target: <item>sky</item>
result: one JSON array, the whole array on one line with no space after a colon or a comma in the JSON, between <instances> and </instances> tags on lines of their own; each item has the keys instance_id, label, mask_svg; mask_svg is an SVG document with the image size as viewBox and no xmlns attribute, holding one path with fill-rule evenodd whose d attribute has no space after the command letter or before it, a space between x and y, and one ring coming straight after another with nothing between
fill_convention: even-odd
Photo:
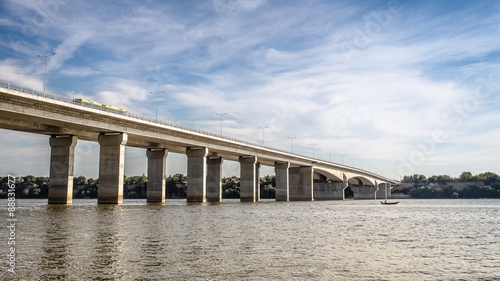
<instances>
[{"instance_id":1,"label":"sky","mask_svg":"<svg viewBox=\"0 0 500 281\"><path fill-rule=\"evenodd\" d=\"M37 56L57 53L47 58L47 91L72 98L85 98L119 107L147 117L155 117L157 105L159 119L215 133L220 132L221 122L224 135L289 150L293 152L360 168L396 179L412 174L459 176L463 171L500 173L500 92L500 1L442 1L380 0L366 1L276 0L136 1L2 0L0 4L0 79L40 90L44 87L45 59ZM48 176L50 149L47 136L0 130L1 174ZM95 142L78 141L75 156L75 176L97 177L99 148ZM144 149L126 148L125 174L129 176L146 174L147 161ZM186 173L186 156L170 153L167 159L167 174ZM222 172L226 176L239 175L238 162L225 161ZM265 166L260 174L272 174L274 170Z\"/></svg>"}]
</instances>

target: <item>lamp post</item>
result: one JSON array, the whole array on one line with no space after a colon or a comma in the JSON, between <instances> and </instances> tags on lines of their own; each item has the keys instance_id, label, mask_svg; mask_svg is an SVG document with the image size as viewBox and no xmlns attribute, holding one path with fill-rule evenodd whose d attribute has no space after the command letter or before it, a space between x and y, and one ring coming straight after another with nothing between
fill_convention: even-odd
<instances>
[{"instance_id":1,"label":"lamp post","mask_svg":"<svg viewBox=\"0 0 500 281\"><path fill-rule=\"evenodd\" d=\"M37 55L37 57L41 57L45 58L45 67L44 80L44 84L43 93L45 97L46 87L46 81L47 67L47 63L48 57L56 54L55 51L54 53L47 55L43 56L45 55Z\"/></svg>"},{"instance_id":2,"label":"lamp post","mask_svg":"<svg viewBox=\"0 0 500 281\"><path fill-rule=\"evenodd\" d=\"M265 129L269 128L267 126L265 127L259 127L257 128L262 130L262 147L264 144L264 129Z\"/></svg>"},{"instance_id":3,"label":"lamp post","mask_svg":"<svg viewBox=\"0 0 500 281\"><path fill-rule=\"evenodd\" d=\"M355 157L351 158L350 158L353 162L353 166L351 167L354 167L354 161L358 158L353 158Z\"/></svg>"},{"instance_id":4,"label":"lamp post","mask_svg":"<svg viewBox=\"0 0 500 281\"><path fill-rule=\"evenodd\" d=\"M329 151L328 149L329 157L329 162L331 162L331 152L335 151L331 149Z\"/></svg>"},{"instance_id":5,"label":"lamp post","mask_svg":"<svg viewBox=\"0 0 500 281\"><path fill-rule=\"evenodd\" d=\"M298 138L296 136L294 137L289 137L287 138L291 139L291 151L293 154L293 139Z\"/></svg>"},{"instance_id":6,"label":"lamp post","mask_svg":"<svg viewBox=\"0 0 500 281\"><path fill-rule=\"evenodd\" d=\"M344 166L344 156L347 154L341 154L342 158L342 163Z\"/></svg>"},{"instance_id":7,"label":"lamp post","mask_svg":"<svg viewBox=\"0 0 500 281\"><path fill-rule=\"evenodd\" d=\"M220 115L220 135L222 138L222 120L223 116L229 114L227 113L216 113L216 115Z\"/></svg>"},{"instance_id":8,"label":"lamp post","mask_svg":"<svg viewBox=\"0 0 500 281\"><path fill-rule=\"evenodd\" d=\"M365 162L364 161L360 161L361 165L361 169L365 170L364 169L364 164Z\"/></svg>"},{"instance_id":9,"label":"lamp post","mask_svg":"<svg viewBox=\"0 0 500 281\"><path fill-rule=\"evenodd\" d=\"M318 145L316 144L310 144L311 147L312 145L312 158L315 158L314 151L314 147Z\"/></svg>"},{"instance_id":10,"label":"lamp post","mask_svg":"<svg viewBox=\"0 0 500 281\"><path fill-rule=\"evenodd\" d=\"M162 93L165 91L160 91L155 93L151 92L149 93L151 94L155 94L156 96L156 121L158 121L158 94Z\"/></svg>"}]
</instances>

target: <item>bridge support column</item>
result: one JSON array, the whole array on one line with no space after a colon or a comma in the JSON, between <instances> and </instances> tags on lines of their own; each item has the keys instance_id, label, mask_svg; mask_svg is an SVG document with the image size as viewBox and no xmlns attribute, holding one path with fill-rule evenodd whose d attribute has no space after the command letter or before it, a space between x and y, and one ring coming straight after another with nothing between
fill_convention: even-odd
<instances>
[{"instance_id":1,"label":"bridge support column","mask_svg":"<svg viewBox=\"0 0 500 281\"><path fill-rule=\"evenodd\" d=\"M378 185L378 190L376 192L376 199L385 199L386 197L386 183L382 183ZM387 198L389 198L388 196Z\"/></svg>"},{"instance_id":2,"label":"bridge support column","mask_svg":"<svg viewBox=\"0 0 500 281\"><path fill-rule=\"evenodd\" d=\"M347 189L348 183L346 182L333 182L331 183L314 183L314 200L344 200L344 191L346 187Z\"/></svg>"},{"instance_id":3,"label":"bridge support column","mask_svg":"<svg viewBox=\"0 0 500 281\"><path fill-rule=\"evenodd\" d=\"M245 202L253 202L257 199L255 197L256 193L255 189L256 183L256 167L257 157L253 156L239 156L240 168L240 201Z\"/></svg>"},{"instance_id":4,"label":"bridge support column","mask_svg":"<svg viewBox=\"0 0 500 281\"><path fill-rule=\"evenodd\" d=\"M206 167L207 159L208 149L204 147L202 148L188 148L186 152L188 159L187 180L188 178L187 187L187 202L191 202L202 203L206 201L206 185L207 165Z\"/></svg>"},{"instance_id":5,"label":"bridge support column","mask_svg":"<svg viewBox=\"0 0 500 281\"><path fill-rule=\"evenodd\" d=\"M98 196L98 204L123 204L123 189L124 167L124 157L125 145L128 139L128 135L124 133L119 134L114 134L110 135L100 134L98 137L98 141L100 145L99 173Z\"/></svg>"},{"instance_id":6,"label":"bridge support column","mask_svg":"<svg viewBox=\"0 0 500 281\"><path fill-rule=\"evenodd\" d=\"M50 176L48 195L48 204L72 204L73 190L74 162L74 153L77 140L77 136L69 136L61 137L53 136L48 140L51 147Z\"/></svg>"},{"instance_id":7,"label":"bridge support column","mask_svg":"<svg viewBox=\"0 0 500 281\"><path fill-rule=\"evenodd\" d=\"M276 185L275 189L275 193L276 201L289 201L289 169L290 165L289 162L285 162L279 163L280 162L275 162Z\"/></svg>"},{"instance_id":8,"label":"bridge support column","mask_svg":"<svg viewBox=\"0 0 500 281\"><path fill-rule=\"evenodd\" d=\"M389 184L388 183L384 183L379 185L379 188L376 194L378 200L379 199L384 199L386 198L386 194L387 192L387 197L388 199L391 198L391 188Z\"/></svg>"},{"instance_id":9,"label":"bridge support column","mask_svg":"<svg viewBox=\"0 0 500 281\"><path fill-rule=\"evenodd\" d=\"M169 152L165 149L149 149L145 152L148 158L148 171L147 194L147 203L165 203L165 180L166 158Z\"/></svg>"},{"instance_id":10,"label":"bridge support column","mask_svg":"<svg viewBox=\"0 0 500 281\"><path fill-rule=\"evenodd\" d=\"M353 191L354 195L354 199L376 199L376 195L377 187L375 186L351 186L351 190Z\"/></svg>"},{"instance_id":11,"label":"bridge support column","mask_svg":"<svg viewBox=\"0 0 500 281\"><path fill-rule=\"evenodd\" d=\"M207 158L207 179L206 183L207 187L207 202L220 202L222 199L222 166L223 160L220 156L215 158Z\"/></svg>"},{"instance_id":12,"label":"bridge support column","mask_svg":"<svg viewBox=\"0 0 500 281\"><path fill-rule=\"evenodd\" d=\"M261 200L260 193L260 171L261 163L257 162L255 168L255 199L256 201L260 201Z\"/></svg>"},{"instance_id":13,"label":"bridge support column","mask_svg":"<svg viewBox=\"0 0 500 281\"><path fill-rule=\"evenodd\" d=\"M295 168L289 168L289 183L290 187L289 192L289 199L292 201L313 201L313 167L309 166L304 166Z\"/></svg>"}]
</instances>

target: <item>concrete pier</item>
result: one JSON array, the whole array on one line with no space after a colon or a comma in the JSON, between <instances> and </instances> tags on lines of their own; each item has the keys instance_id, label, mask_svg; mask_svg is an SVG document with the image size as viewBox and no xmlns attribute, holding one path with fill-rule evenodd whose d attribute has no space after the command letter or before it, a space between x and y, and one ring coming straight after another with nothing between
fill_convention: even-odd
<instances>
[{"instance_id":1,"label":"concrete pier","mask_svg":"<svg viewBox=\"0 0 500 281\"><path fill-rule=\"evenodd\" d=\"M311 201L314 199L313 194L313 167L309 166L303 166L297 167L289 168L289 201Z\"/></svg>"},{"instance_id":2,"label":"concrete pier","mask_svg":"<svg viewBox=\"0 0 500 281\"><path fill-rule=\"evenodd\" d=\"M214 158L209 157L207 160L207 178L206 182L207 194L206 196L207 202L220 202L222 199L222 167L223 159L220 157L212 157Z\"/></svg>"},{"instance_id":3,"label":"concrete pier","mask_svg":"<svg viewBox=\"0 0 500 281\"><path fill-rule=\"evenodd\" d=\"M124 133L117 134L99 134L98 141L100 145L99 172L98 197L98 204L123 204L123 189L124 167L124 155L125 145L128 139L128 135Z\"/></svg>"},{"instance_id":4,"label":"concrete pier","mask_svg":"<svg viewBox=\"0 0 500 281\"><path fill-rule=\"evenodd\" d=\"M314 200L344 200L345 198L345 193L344 191L346 187L347 189L348 183L346 182L333 182L331 183L314 183Z\"/></svg>"},{"instance_id":5,"label":"concrete pier","mask_svg":"<svg viewBox=\"0 0 500 281\"><path fill-rule=\"evenodd\" d=\"M74 164L74 153L77 140L77 136L50 136L49 143L51 147L50 170L50 177L48 193L48 204L72 204L73 188Z\"/></svg>"},{"instance_id":6,"label":"concrete pier","mask_svg":"<svg viewBox=\"0 0 500 281\"><path fill-rule=\"evenodd\" d=\"M385 199L386 197L386 191L387 193L387 197L388 199L391 198L391 192L390 185L386 183L382 183L378 185L378 189L376 193L376 199Z\"/></svg>"},{"instance_id":7,"label":"concrete pier","mask_svg":"<svg viewBox=\"0 0 500 281\"><path fill-rule=\"evenodd\" d=\"M148 177L147 188L147 203L165 203L165 197L166 167L166 158L169 152L165 149L148 149L146 153L148 160L148 168L147 173Z\"/></svg>"},{"instance_id":8,"label":"concrete pier","mask_svg":"<svg viewBox=\"0 0 500 281\"><path fill-rule=\"evenodd\" d=\"M206 201L206 193L207 159L208 149L204 147L200 148L187 148L186 153L188 158L187 165L187 202L191 202L202 203Z\"/></svg>"},{"instance_id":9,"label":"concrete pier","mask_svg":"<svg viewBox=\"0 0 500 281\"><path fill-rule=\"evenodd\" d=\"M276 185L275 189L276 191L275 195L276 201L289 201L289 169L290 165L289 162L275 162Z\"/></svg>"},{"instance_id":10,"label":"concrete pier","mask_svg":"<svg viewBox=\"0 0 500 281\"><path fill-rule=\"evenodd\" d=\"M385 185L383 183L378 185L378 188L375 193L376 197L375 199L385 199Z\"/></svg>"},{"instance_id":11,"label":"concrete pier","mask_svg":"<svg viewBox=\"0 0 500 281\"><path fill-rule=\"evenodd\" d=\"M260 171L261 163L257 162L255 168L255 199L256 201L260 201L261 200L260 189Z\"/></svg>"},{"instance_id":12,"label":"concrete pier","mask_svg":"<svg viewBox=\"0 0 500 281\"><path fill-rule=\"evenodd\" d=\"M256 201L256 196L255 198L256 193L255 189L256 183L256 169L257 157L253 156L239 156L240 168L240 201L245 202L252 202Z\"/></svg>"},{"instance_id":13,"label":"concrete pier","mask_svg":"<svg viewBox=\"0 0 500 281\"><path fill-rule=\"evenodd\" d=\"M375 186L350 186L351 189L354 193L354 199L376 199L376 195L377 187Z\"/></svg>"}]
</instances>

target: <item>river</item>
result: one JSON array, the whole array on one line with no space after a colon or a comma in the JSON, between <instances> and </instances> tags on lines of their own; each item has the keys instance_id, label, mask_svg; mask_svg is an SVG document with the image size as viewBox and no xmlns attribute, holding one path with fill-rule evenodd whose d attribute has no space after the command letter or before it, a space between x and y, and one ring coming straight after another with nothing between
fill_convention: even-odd
<instances>
[{"instance_id":1,"label":"river","mask_svg":"<svg viewBox=\"0 0 500 281\"><path fill-rule=\"evenodd\" d=\"M237 200L226 200L220 204L186 204L185 200L169 200L163 205L147 205L144 200L125 200L124 205L97 205L95 200L74 200L72 206L47 205L47 200L18 200L16 212L16 262L15 275L7 271L7 228L3 226L1 234L2 275L5 280L500 280L500 200L401 200L400 205L382 205L377 201L352 201L278 202L241 203ZM7 200L0 200L2 221L7 226Z\"/></svg>"}]
</instances>

